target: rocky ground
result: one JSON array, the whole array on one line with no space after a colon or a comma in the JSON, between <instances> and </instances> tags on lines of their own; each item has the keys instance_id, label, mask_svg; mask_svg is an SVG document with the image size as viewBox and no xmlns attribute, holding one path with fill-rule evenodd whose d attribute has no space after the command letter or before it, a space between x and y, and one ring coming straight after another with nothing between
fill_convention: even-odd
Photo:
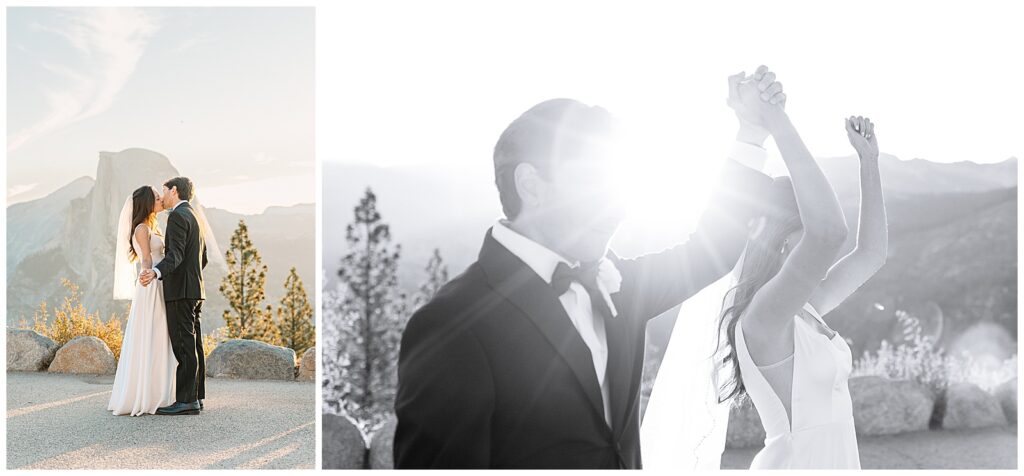
<instances>
[{"instance_id":1,"label":"rocky ground","mask_svg":"<svg viewBox=\"0 0 1024 476\"><path fill-rule=\"evenodd\" d=\"M316 385L311 382L208 379L205 409L201 415L172 417L149 415L138 417L112 416L106 409L114 376L88 376L11 372L7 376L7 469L81 469L85 468L166 469L248 468L311 469L315 467L315 449Z\"/></svg>"},{"instance_id":2,"label":"rocky ground","mask_svg":"<svg viewBox=\"0 0 1024 476\"><path fill-rule=\"evenodd\" d=\"M923 431L887 436L863 437L859 438L862 469L1017 469L1017 425L1007 427L996 427L983 429ZM760 448L744 448L740 449L727 449L723 455L722 469L746 469Z\"/></svg>"}]
</instances>

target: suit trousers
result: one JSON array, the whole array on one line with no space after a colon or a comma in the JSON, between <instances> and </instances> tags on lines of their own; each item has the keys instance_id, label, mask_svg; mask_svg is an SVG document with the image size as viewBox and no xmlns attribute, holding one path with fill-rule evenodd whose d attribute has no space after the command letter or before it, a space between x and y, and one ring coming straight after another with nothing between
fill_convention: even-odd
<instances>
[{"instance_id":1,"label":"suit trousers","mask_svg":"<svg viewBox=\"0 0 1024 476\"><path fill-rule=\"evenodd\" d=\"M173 353L178 363L176 374L176 392L175 397L177 402L186 403L194 402L205 397L205 366L200 317L203 300L186 299L167 301L167 318L168 330Z\"/></svg>"}]
</instances>

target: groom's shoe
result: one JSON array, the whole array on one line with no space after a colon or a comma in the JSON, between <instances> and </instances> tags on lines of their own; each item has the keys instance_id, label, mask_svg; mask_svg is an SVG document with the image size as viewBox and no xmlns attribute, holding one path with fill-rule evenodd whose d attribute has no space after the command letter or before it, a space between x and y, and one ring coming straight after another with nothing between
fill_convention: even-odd
<instances>
[{"instance_id":1,"label":"groom's shoe","mask_svg":"<svg viewBox=\"0 0 1024 476\"><path fill-rule=\"evenodd\" d=\"M169 406L157 408L156 415L198 415L201 407L198 401L186 403L177 402Z\"/></svg>"},{"instance_id":2,"label":"groom's shoe","mask_svg":"<svg viewBox=\"0 0 1024 476\"><path fill-rule=\"evenodd\" d=\"M199 405L199 409L202 410L204 409L204 404L202 399L199 399L198 401Z\"/></svg>"}]
</instances>

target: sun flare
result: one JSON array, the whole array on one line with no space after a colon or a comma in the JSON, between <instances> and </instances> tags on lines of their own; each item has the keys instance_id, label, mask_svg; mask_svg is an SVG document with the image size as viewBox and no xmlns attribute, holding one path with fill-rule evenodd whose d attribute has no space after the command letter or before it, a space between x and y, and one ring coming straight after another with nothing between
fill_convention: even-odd
<instances>
[{"instance_id":1,"label":"sun flare","mask_svg":"<svg viewBox=\"0 0 1024 476\"><path fill-rule=\"evenodd\" d=\"M674 144L654 131L633 129L625 131L618 145L617 175L621 183L618 199L626 211L626 225L649 230L691 229L704 209L722 163L720 154L680 150L679 144Z\"/></svg>"}]
</instances>

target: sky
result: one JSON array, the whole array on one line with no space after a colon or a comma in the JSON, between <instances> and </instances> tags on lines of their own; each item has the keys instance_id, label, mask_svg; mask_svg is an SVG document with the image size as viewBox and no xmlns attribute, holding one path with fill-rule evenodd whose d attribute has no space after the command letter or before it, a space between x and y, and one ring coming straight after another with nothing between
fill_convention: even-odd
<instances>
[{"instance_id":1,"label":"sky","mask_svg":"<svg viewBox=\"0 0 1024 476\"><path fill-rule=\"evenodd\" d=\"M975 2L965 9L938 2L899 1L816 2L694 2L508 1L480 2L440 0L433 2L350 2L317 11L322 25L329 14L331 30L321 32L320 40L339 47L332 59L342 65L325 76L345 87L327 91L317 128L343 132L329 137L320 132L321 160L399 168L430 168L489 182L493 180L492 151L500 132L523 111L548 98L567 97L607 108L631 132L623 150L623 187L630 198L629 216L651 223L682 214L692 223L706 202L713 179L735 136L738 121L725 104L728 76L743 71L750 75L762 63L773 69L788 95L786 109L811 152L818 157L854 157L844 129L844 118L860 114L872 118L882 152L903 159L921 158L937 162L999 162L1024 153L1024 90L1017 84L1024 75L1017 16L1009 3ZM767 172L775 176L786 172L770 138Z\"/></svg>"},{"instance_id":2,"label":"sky","mask_svg":"<svg viewBox=\"0 0 1024 476\"><path fill-rule=\"evenodd\" d=\"M138 147L154 150L168 157L177 169L197 183L197 193L205 205L241 213L259 213L269 206L284 206L315 201L314 9L304 8L8 8L7 13L7 204L39 198L83 175L95 177L98 153Z\"/></svg>"},{"instance_id":3,"label":"sky","mask_svg":"<svg viewBox=\"0 0 1024 476\"><path fill-rule=\"evenodd\" d=\"M750 74L762 63L775 70L789 96L787 109L812 152L820 157L852 154L843 129L843 117L864 114L874 119L882 151L904 159L921 158L938 162L998 162L1022 153L1022 89L1015 85L1024 74L1024 61L1020 60L1019 18L1000 2L974 2L968 8L944 6L937 2L698 2L535 2L457 2L403 3L380 1L347 4L336 36L345 69L352 71L338 95L343 107L337 115L346 134L323 159L391 166L489 166L491 148L505 125L536 102L553 97L569 97L606 107L623 121L650 135L667 157L723 156L735 131L735 118L725 106L727 76L743 70Z\"/></svg>"}]
</instances>

